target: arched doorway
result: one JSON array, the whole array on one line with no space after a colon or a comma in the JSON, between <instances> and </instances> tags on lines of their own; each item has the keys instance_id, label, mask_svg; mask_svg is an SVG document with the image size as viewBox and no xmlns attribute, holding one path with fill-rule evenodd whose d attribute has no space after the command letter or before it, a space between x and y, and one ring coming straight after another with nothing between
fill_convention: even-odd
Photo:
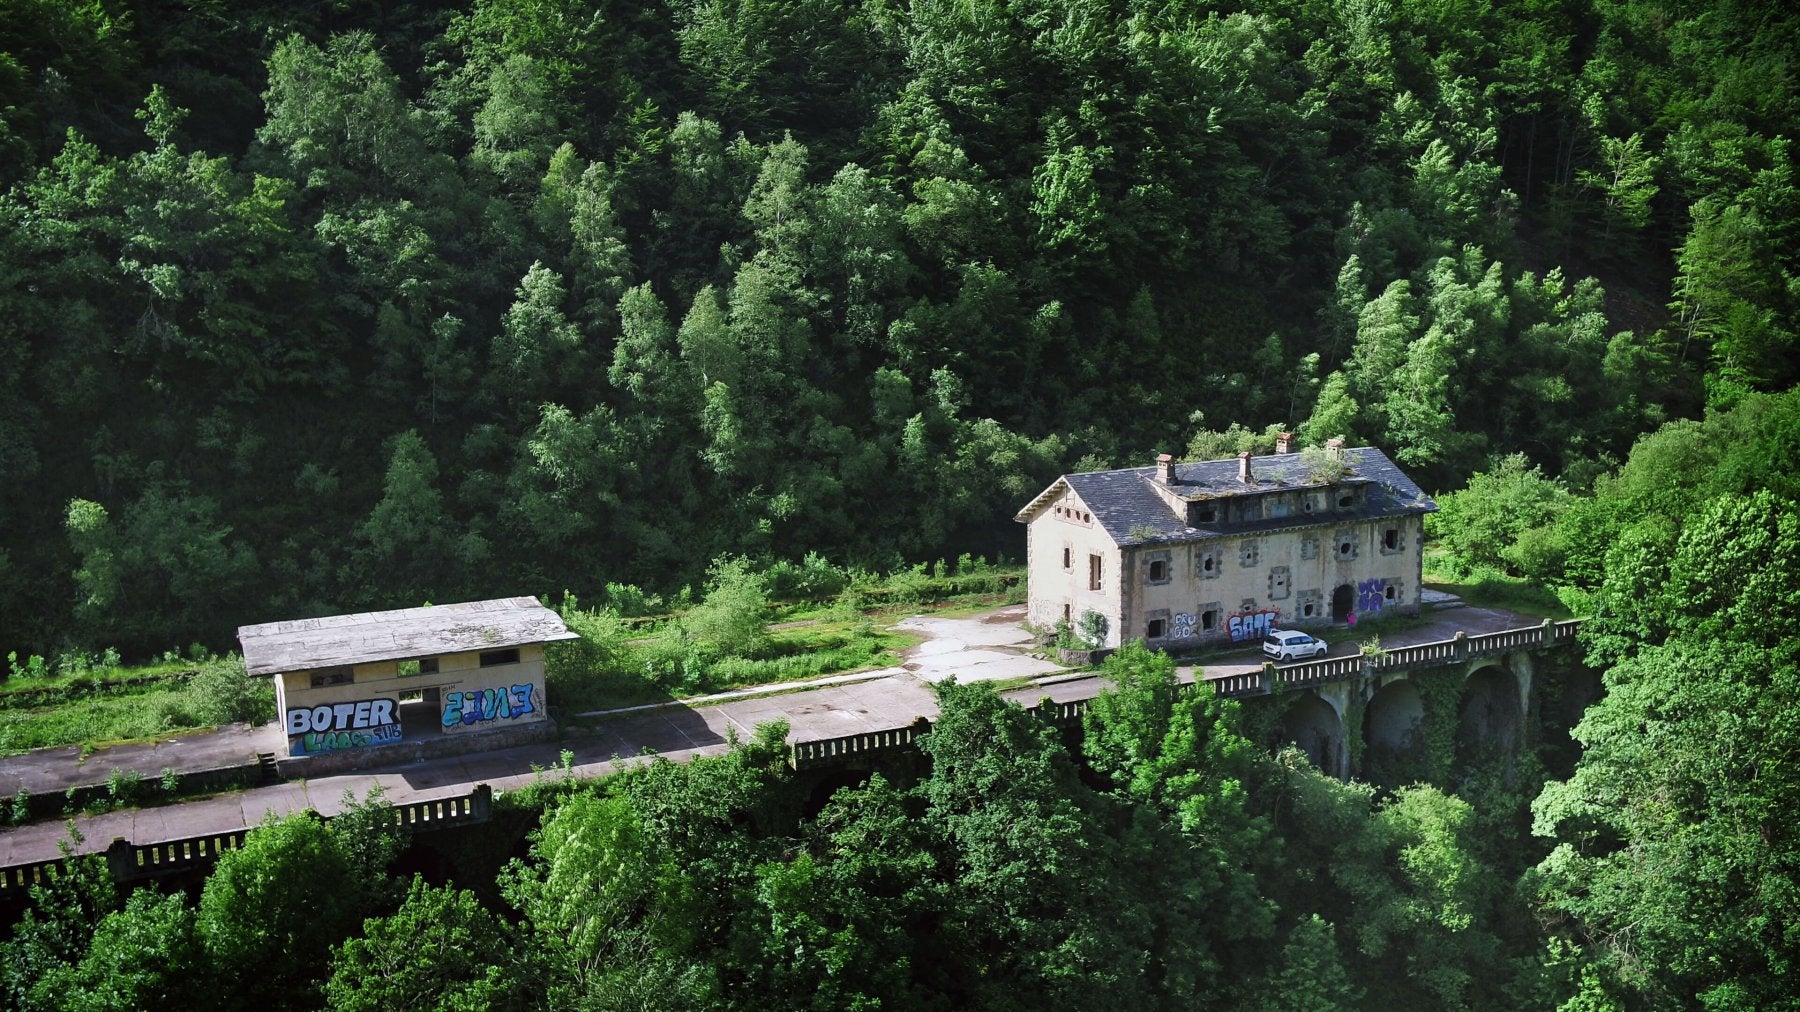
<instances>
[{"instance_id":1,"label":"arched doorway","mask_svg":"<svg viewBox=\"0 0 1800 1012\"><path fill-rule=\"evenodd\" d=\"M1337 710L1318 695L1309 692L1285 710L1277 726L1278 742L1293 743L1306 753L1316 767L1329 775L1340 778L1347 776L1348 761L1342 723Z\"/></svg>"},{"instance_id":2,"label":"arched doorway","mask_svg":"<svg viewBox=\"0 0 1800 1012\"><path fill-rule=\"evenodd\" d=\"M1352 611L1355 601L1355 588L1350 584L1346 583L1338 586L1333 592L1331 600L1331 617L1333 622L1338 623L1345 622Z\"/></svg>"}]
</instances>

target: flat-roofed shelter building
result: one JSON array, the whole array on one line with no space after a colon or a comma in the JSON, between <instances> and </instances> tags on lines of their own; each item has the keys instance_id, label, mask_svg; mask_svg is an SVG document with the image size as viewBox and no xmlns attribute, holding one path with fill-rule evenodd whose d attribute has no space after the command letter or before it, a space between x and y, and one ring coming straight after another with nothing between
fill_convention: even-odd
<instances>
[{"instance_id":1,"label":"flat-roofed shelter building","mask_svg":"<svg viewBox=\"0 0 1800 1012\"><path fill-rule=\"evenodd\" d=\"M546 712L544 644L577 639L557 614L530 597L511 598L240 626L237 633L249 675L274 678L278 715L286 731L289 757L314 757L348 752L331 766L358 765L357 759L402 758L396 752L438 755L500 747L539 739L555 730Z\"/></svg>"}]
</instances>

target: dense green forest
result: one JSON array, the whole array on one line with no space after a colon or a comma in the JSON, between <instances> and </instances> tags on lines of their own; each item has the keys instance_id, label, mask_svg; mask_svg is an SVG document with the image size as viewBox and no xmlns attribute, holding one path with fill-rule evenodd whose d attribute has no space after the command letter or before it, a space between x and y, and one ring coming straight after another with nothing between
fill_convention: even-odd
<instances>
[{"instance_id":1,"label":"dense green forest","mask_svg":"<svg viewBox=\"0 0 1800 1012\"><path fill-rule=\"evenodd\" d=\"M1215 6L970 0L739 0L324 3L9 0L0 13L0 651L142 655L193 642L223 650L242 622L501 594L669 593L724 568L888 569L962 553L1017 554L1016 506L1062 470L1266 446L1279 429L1381 445L1441 498L1430 529L1449 566L1551 586L1584 616L1583 651L1606 691L1567 735L1544 704L1517 755L1436 752L1373 785L1334 782L1271 739L1275 711L1174 692L1167 660L1130 647L1108 662L1119 687L1067 738L981 688L951 685L920 757L831 794L790 771L772 730L719 759L651 766L595 786L549 784L509 803L516 832L422 870L371 807L327 825L305 818L261 829L191 893L115 892L98 866L58 880L4 942L0 987L22 1008L653 1008L1800 1009L1800 390L1800 193L1793 178L1800 20L1778 3L1296 1Z\"/></svg>"},{"instance_id":2,"label":"dense green forest","mask_svg":"<svg viewBox=\"0 0 1800 1012\"><path fill-rule=\"evenodd\" d=\"M0 12L0 643L24 655L116 647L129 656L199 641L223 650L241 622L506 593L597 593L607 581L664 591L697 581L714 558L797 559L807 552L874 570L965 552L1018 555L1017 504L1060 471L1254 442L1271 426L1380 444L1437 491L1511 453L1582 492L1647 429L1795 381L1800 219L1791 148L1800 24L1778 4L1344 2L1224 5L749 0L301 3L12 0Z\"/></svg>"}]
</instances>

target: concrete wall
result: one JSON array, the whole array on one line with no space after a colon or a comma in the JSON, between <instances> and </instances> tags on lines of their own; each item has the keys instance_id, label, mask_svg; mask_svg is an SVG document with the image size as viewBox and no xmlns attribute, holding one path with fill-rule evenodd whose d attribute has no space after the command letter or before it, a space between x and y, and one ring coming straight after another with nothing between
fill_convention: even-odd
<instances>
[{"instance_id":1,"label":"concrete wall","mask_svg":"<svg viewBox=\"0 0 1800 1012\"><path fill-rule=\"evenodd\" d=\"M399 718L403 695L435 696L438 720L429 735L462 735L504 726L533 723L546 719L543 646L534 644L517 647L518 662L481 667L482 652L453 653L437 656L437 672L400 675L401 662L391 660L354 665L352 681L313 688L311 670L276 675L278 716L288 732L289 755L297 756L396 744L406 739Z\"/></svg>"},{"instance_id":2,"label":"concrete wall","mask_svg":"<svg viewBox=\"0 0 1800 1012\"><path fill-rule=\"evenodd\" d=\"M1108 619L1107 647L1116 647L1120 642L1121 553L1084 503L1070 490L1062 498L1045 505L1027 526L1028 596L1028 619L1033 625L1049 630L1066 616L1073 627L1083 612L1092 609ZM1090 590L1090 559L1093 555L1100 558L1100 591ZM1069 565L1065 568L1065 550Z\"/></svg>"},{"instance_id":3,"label":"concrete wall","mask_svg":"<svg viewBox=\"0 0 1800 1012\"><path fill-rule=\"evenodd\" d=\"M1415 614L1420 606L1423 534L1421 517L1320 524L1253 536L1232 536L1173 546L1135 546L1124 549L1123 572L1127 603L1122 624L1125 638L1150 637L1152 620L1162 620L1163 636L1149 640L1153 646L1180 647L1226 642L1257 642L1270 627L1289 628L1323 626L1331 623L1333 593L1348 585L1354 614L1363 618L1394 609ZM1153 581L1153 561L1166 561L1164 581Z\"/></svg>"}]
</instances>

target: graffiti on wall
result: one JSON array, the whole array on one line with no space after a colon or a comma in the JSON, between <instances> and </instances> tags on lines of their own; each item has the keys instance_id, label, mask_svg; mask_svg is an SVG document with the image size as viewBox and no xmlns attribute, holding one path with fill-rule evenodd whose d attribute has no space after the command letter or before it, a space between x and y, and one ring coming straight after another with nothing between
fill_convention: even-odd
<instances>
[{"instance_id":1,"label":"graffiti on wall","mask_svg":"<svg viewBox=\"0 0 1800 1012\"><path fill-rule=\"evenodd\" d=\"M1372 612L1381 610L1384 604L1384 593L1387 580L1380 578L1361 581L1358 585L1358 596L1357 610L1363 612Z\"/></svg>"},{"instance_id":2,"label":"graffiti on wall","mask_svg":"<svg viewBox=\"0 0 1800 1012\"><path fill-rule=\"evenodd\" d=\"M285 722L293 754L303 755L396 742L402 740L402 729L395 716L396 701L390 698L370 699L287 709Z\"/></svg>"},{"instance_id":3,"label":"graffiti on wall","mask_svg":"<svg viewBox=\"0 0 1800 1012\"><path fill-rule=\"evenodd\" d=\"M538 711L534 685L527 683L464 691L445 692L442 710L442 724L445 728L501 719L512 720Z\"/></svg>"},{"instance_id":4,"label":"graffiti on wall","mask_svg":"<svg viewBox=\"0 0 1800 1012\"><path fill-rule=\"evenodd\" d=\"M1228 617L1227 625L1231 642L1243 642L1264 637L1274 626L1280 612L1275 608L1234 614Z\"/></svg>"},{"instance_id":5,"label":"graffiti on wall","mask_svg":"<svg viewBox=\"0 0 1800 1012\"><path fill-rule=\"evenodd\" d=\"M1171 636L1178 638L1186 638L1194 635L1196 627L1196 616L1192 613L1182 612L1174 615L1171 622Z\"/></svg>"},{"instance_id":6,"label":"graffiti on wall","mask_svg":"<svg viewBox=\"0 0 1800 1012\"><path fill-rule=\"evenodd\" d=\"M369 728L321 732L308 732L301 737L299 754L314 755L326 752L400 742L403 738L401 724L393 723Z\"/></svg>"}]
</instances>

